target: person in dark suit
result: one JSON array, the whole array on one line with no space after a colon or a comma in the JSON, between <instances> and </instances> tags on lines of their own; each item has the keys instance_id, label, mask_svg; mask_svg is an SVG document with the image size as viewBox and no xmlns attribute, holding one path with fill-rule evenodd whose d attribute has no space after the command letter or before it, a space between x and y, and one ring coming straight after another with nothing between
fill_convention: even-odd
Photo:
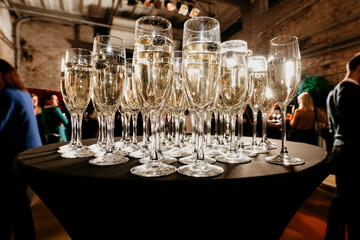
<instances>
[{"instance_id":1,"label":"person in dark suit","mask_svg":"<svg viewBox=\"0 0 360 240\"><path fill-rule=\"evenodd\" d=\"M326 239L345 239L345 233L347 228L348 239L360 239L360 200L358 192L360 181L358 172L360 171L360 157L359 153L360 141L360 113L359 109L360 99L360 54L357 54L347 62L347 73L344 79L329 93L327 101L327 108L330 128L330 132L333 137L332 161L336 177L337 193L332 202L329 212L326 235Z\"/></svg>"},{"instance_id":2,"label":"person in dark suit","mask_svg":"<svg viewBox=\"0 0 360 240\"><path fill-rule=\"evenodd\" d=\"M0 189L1 193L0 202L0 239L5 240L16 239L35 239L35 231L31 212L30 203L27 194L27 186L15 173L13 169L13 159L21 152L27 149L42 145L37 122L34 112L34 108L31 97L22 83L20 78L15 69L8 63L0 58Z\"/></svg>"}]
</instances>

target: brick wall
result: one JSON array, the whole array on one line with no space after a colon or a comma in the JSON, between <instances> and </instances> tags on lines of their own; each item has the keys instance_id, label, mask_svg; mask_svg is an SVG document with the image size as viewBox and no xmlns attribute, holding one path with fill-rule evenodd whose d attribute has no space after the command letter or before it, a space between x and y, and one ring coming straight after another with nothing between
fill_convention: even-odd
<instances>
[{"instance_id":1,"label":"brick wall","mask_svg":"<svg viewBox=\"0 0 360 240\"><path fill-rule=\"evenodd\" d=\"M243 15L243 29L231 37L231 39L241 39L247 41L254 54L267 55L268 49L268 44L271 38L279 35L288 34L298 36L301 48L302 58L302 73L304 77L311 76L323 76L330 84L334 85L343 79L346 72L345 65L346 61L357 52L360 52L360 30L359 26L360 18L360 1L326 0L283 0L278 4L269 9L262 7L261 1L255 1L254 7Z\"/></svg>"},{"instance_id":2,"label":"brick wall","mask_svg":"<svg viewBox=\"0 0 360 240\"><path fill-rule=\"evenodd\" d=\"M270 9L264 8L263 0L256 0L253 8L243 14L243 30L233 35L230 39L241 39L247 41L254 54L267 55L269 39L284 34L292 34L298 36L300 41L302 57L302 73L304 77L311 76L324 76L333 86L344 77L346 71L345 64L348 59L360 50L360 1L326 0L284 0ZM54 90L59 91L58 77L60 69L60 59L66 48L73 47L82 47L91 49L93 37L93 28L88 26L77 26L39 20L32 20L22 23L20 30L22 45L22 56L19 71L27 87Z\"/></svg>"},{"instance_id":3,"label":"brick wall","mask_svg":"<svg viewBox=\"0 0 360 240\"><path fill-rule=\"evenodd\" d=\"M93 33L93 28L88 26L70 25L50 21L38 20L27 20L20 27L21 49L22 53L19 71L21 77L24 82L26 87L44 89L56 91L60 91L59 81L61 58L64 55L66 48L77 47L92 49Z\"/></svg>"}]
</instances>

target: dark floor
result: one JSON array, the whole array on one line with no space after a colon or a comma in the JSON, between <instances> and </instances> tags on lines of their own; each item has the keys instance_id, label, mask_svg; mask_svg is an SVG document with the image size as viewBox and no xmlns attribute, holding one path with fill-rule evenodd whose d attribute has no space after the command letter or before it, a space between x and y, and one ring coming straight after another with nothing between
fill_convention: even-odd
<instances>
[{"instance_id":1,"label":"dark floor","mask_svg":"<svg viewBox=\"0 0 360 240\"><path fill-rule=\"evenodd\" d=\"M331 201L334 195L335 185L335 180L333 175L330 175L311 195L306 201L293 218L284 232L280 240L317 240L324 239L327 217ZM35 226L37 233L37 240L70 240L70 238L62 227L50 211L36 195L31 192L30 194L32 198L32 209L35 222Z\"/></svg>"}]
</instances>

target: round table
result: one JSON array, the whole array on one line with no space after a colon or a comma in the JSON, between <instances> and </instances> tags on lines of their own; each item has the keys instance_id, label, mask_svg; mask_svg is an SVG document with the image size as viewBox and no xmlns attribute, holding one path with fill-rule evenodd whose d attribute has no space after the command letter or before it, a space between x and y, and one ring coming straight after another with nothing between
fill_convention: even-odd
<instances>
[{"instance_id":1,"label":"round table","mask_svg":"<svg viewBox=\"0 0 360 240\"><path fill-rule=\"evenodd\" d=\"M328 175L327 152L319 147L303 143L287 142L289 153L305 160L305 164L296 166L285 166L269 164L265 161L265 157L279 153L280 140L269 139L277 143L279 149L271 150L269 154L259 154L246 164L228 164L216 162L215 164L224 168L224 173L219 176L210 178L194 178L175 173L166 177L152 178L144 178L130 174L130 168L139 164L138 159L130 159L127 163L113 166L95 166L88 163L91 158L66 159L61 157L57 150L61 144L51 144L27 150L18 155L14 162L15 170L51 210L72 239L110 239L150 237L159 238L193 238L198 237L202 239L219 236L223 239L279 239L289 222L307 198ZM95 143L96 139L83 140L84 145ZM183 164L177 162L173 165L178 167Z\"/></svg>"}]
</instances>

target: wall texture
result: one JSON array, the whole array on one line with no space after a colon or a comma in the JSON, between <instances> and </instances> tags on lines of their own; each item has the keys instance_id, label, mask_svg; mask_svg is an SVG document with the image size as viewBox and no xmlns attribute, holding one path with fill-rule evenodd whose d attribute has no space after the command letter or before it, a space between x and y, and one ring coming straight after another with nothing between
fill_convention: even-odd
<instances>
[{"instance_id":1,"label":"wall texture","mask_svg":"<svg viewBox=\"0 0 360 240\"><path fill-rule=\"evenodd\" d=\"M298 36L301 48L302 60L302 71L303 77L314 76L322 76L332 85L336 85L344 76L346 71L345 64L348 59L360 50L360 1L326 0L285 0L270 8L266 8L266 0L255 0L254 7L243 14L243 29L229 39L241 39L247 41L254 54L267 55L270 38L284 34L290 34ZM58 80L60 69L60 59L66 48L73 47L82 47L91 49L93 37L93 28L89 26L69 25L48 21L32 19L22 23L20 27L21 48L22 52L19 71L27 87L54 90L59 90ZM5 46L1 44L1 53L7 55L9 51L13 57L11 46Z\"/></svg>"},{"instance_id":2,"label":"wall texture","mask_svg":"<svg viewBox=\"0 0 360 240\"><path fill-rule=\"evenodd\" d=\"M360 18L360 1L326 0L283 0L279 4L269 8L266 7L263 0L256 0L253 8L243 14L243 29L231 37L231 39L241 39L249 42L249 48L253 50L254 54L267 55L269 42L273 37L286 34L296 35L299 39L302 57L302 73L304 77L311 76L323 76L330 84L334 85L343 79L346 72L345 65L347 60L356 53L360 51L360 30L359 26Z\"/></svg>"},{"instance_id":3,"label":"wall texture","mask_svg":"<svg viewBox=\"0 0 360 240\"><path fill-rule=\"evenodd\" d=\"M14 48L12 32L13 32L12 26L12 22L11 17L9 12L5 7L4 3L0 2L0 58L5 60L14 66L15 65L14 52Z\"/></svg>"},{"instance_id":4,"label":"wall texture","mask_svg":"<svg viewBox=\"0 0 360 240\"><path fill-rule=\"evenodd\" d=\"M55 22L31 19L22 23L20 27L21 58L19 70L18 70L26 86L26 87L60 91L59 79L60 75L61 58L65 53L65 49L73 47L78 47L92 49L93 35L93 28L88 26L70 25Z\"/></svg>"}]
</instances>

